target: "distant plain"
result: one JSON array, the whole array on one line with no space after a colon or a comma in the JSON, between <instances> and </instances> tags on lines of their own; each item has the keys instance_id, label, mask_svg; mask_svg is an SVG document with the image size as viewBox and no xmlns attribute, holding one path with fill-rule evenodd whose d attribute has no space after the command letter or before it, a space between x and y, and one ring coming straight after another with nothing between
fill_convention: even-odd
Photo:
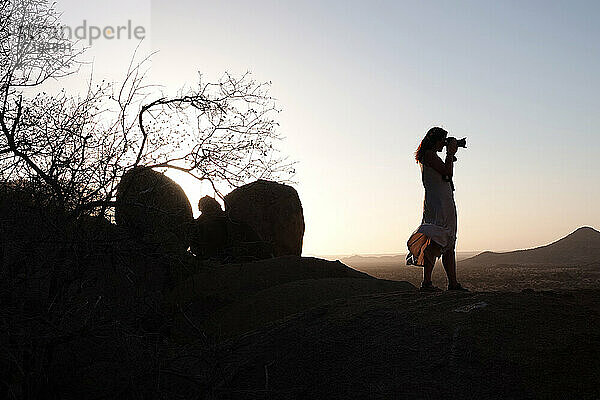
<instances>
[{"instance_id":1,"label":"distant plain","mask_svg":"<svg viewBox=\"0 0 600 400\"><path fill-rule=\"evenodd\" d=\"M520 291L524 289L545 290L576 289L600 289L600 232L590 227L582 227L565 237L547 245L534 248L500 253L488 252L456 252L458 280L466 287L478 291ZM320 257L331 260L338 259L345 264L355 269L369 274L377 278L398 281L407 281L418 287L422 280L422 267L407 266L405 261L406 253L396 255L366 255L341 256L329 255ZM444 288L447 284L442 262L438 259L433 274L434 285Z\"/></svg>"}]
</instances>

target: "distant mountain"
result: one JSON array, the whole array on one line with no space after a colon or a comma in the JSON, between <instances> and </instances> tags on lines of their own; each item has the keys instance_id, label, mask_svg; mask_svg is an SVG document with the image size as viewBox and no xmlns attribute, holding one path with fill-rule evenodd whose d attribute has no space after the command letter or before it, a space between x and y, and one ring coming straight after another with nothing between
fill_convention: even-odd
<instances>
[{"instance_id":1,"label":"distant mountain","mask_svg":"<svg viewBox=\"0 0 600 400\"><path fill-rule=\"evenodd\" d=\"M468 266L491 266L501 264L526 265L582 265L596 262L600 262L600 232L590 227L582 227L563 238L547 245L529 249L498 253L496 252L487 251L470 258L461 261L459 265Z\"/></svg>"}]
</instances>

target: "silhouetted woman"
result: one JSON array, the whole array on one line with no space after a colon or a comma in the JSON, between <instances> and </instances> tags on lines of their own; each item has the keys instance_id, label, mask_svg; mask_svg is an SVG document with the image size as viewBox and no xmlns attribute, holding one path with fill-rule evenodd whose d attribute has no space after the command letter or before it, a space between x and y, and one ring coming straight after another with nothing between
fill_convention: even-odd
<instances>
[{"instance_id":1,"label":"silhouetted woman","mask_svg":"<svg viewBox=\"0 0 600 400\"><path fill-rule=\"evenodd\" d=\"M444 161L436 154L444 149L448 131L438 127L434 127L429 130L416 151L415 157L420 166L422 174L422 180L425 190L425 196L423 204L423 215L421 224L412 234L407 243L409 252L407 256L407 265L423 266L424 270L421 291L442 291L432 284L432 272L438 257L442 256L442 262L448 278L448 290L457 290L468 291L457 282L455 251L457 227L457 215L453 192L454 188L452 183L454 155L458 149L456 139L450 137L446 146L446 156Z\"/></svg>"}]
</instances>

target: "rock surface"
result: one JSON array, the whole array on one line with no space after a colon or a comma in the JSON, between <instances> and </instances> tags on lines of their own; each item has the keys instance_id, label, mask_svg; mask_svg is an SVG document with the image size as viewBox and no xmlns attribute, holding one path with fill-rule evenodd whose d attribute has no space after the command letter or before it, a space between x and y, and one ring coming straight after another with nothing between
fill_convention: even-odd
<instances>
[{"instance_id":1,"label":"rock surface","mask_svg":"<svg viewBox=\"0 0 600 400\"><path fill-rule=\"evenodd\" d=\"M376 290L378 280L365 273L357 271L337 261L329 261L311 257L284 256L254 262L220 265L197 273L175 287L167 296L168 307L178 312L182 323L174 329L177 335L193 337L197 334L185 320L192 320L197 327L206 323L210 316L213 322L219 323L219 316L236 319L237 311L243 313L244 306L254 305L261 306L279 291L281 297L271 307L262 309L262 316L255 321L251 321L252 317L248 315L240 315L239 326L232 326L230 330L224 326L219 334L207 326L208 333L216 340L238 333L242 330L254 328L257 323L273 320L295 312L295 308L304 309L313 305L315 300L329 300L331 295L350 296L354 293L353 286L342 286L347 282L339 280L340 287L324 295L318 293L322 280L328 278L344 278L365 281L364 287L370 286L371 291ZM316 281L311 289L304 285L308 290L304 297L294 286L296 281ZM405 282L395 282L390 285L400 289L413 286ZM322 287L332 289L330 284ZM279 286L287 284L291 286Z\"/></svg>"},{"instance_id":2,"label":"rock surface","mask_svg":"<svg viewBox=\"0 0 600 400\"><path fill-rule=\"evenodd\" d=\"M600 397L600 334L596 328L600 322L600 290L593 291L504 293L500 292L423 294L412 292L384 293L336 300L261 328L222 345L217 352L220 356L216 364L220 366L209 379L216 379L206 398L219 399L249 399L258 393L280 399L382 399L395 398L426 399L443 398L448 399L483 398L487 399L596 398Z\"/></svg>"},{"instance_id":3,"label":"rock surface","mask_svg":"<svg viewBox=\"0 0 600 400\"><path fill-rule=\"evenodd\" d=\"M330 278L306 279L288 282L264 289L221 309L212 315L202 326L206 333L218 340L234 337L254 329L258 328L266 323L278 320L309 309L331 300L375 293L400 292L413 292L417 289L412 285L406 282L350 277L332 277Z\"/></svg>"}]
</instances>

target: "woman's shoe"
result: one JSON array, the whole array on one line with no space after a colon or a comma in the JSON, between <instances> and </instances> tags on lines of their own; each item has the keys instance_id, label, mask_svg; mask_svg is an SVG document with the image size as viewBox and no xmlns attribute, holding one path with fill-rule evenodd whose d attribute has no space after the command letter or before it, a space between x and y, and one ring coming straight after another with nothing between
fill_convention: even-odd
<instances>
[{"instance_id":1,"label":"woman's shoe","mask_svg":"<svg viewBox=\"0 0 600 400\"><path fill-rule=\"evenodd\" d=\"M448 291L458 291L469 292L469 289L462 287L460 283L456 283L455 285L448 285Z\"/></svg>"},{"instance_id":2,"label":"woman's shoe","mask_svg":"<svg viewBox=\"0 0 600 400\"><path fill-rule=\"evenodd\" d=\"M426 282L428 283L423 282L419 290L422 292L439 292L443 290L435 286L433 286L432 282Z\"/></svg>"}]
</instances>

